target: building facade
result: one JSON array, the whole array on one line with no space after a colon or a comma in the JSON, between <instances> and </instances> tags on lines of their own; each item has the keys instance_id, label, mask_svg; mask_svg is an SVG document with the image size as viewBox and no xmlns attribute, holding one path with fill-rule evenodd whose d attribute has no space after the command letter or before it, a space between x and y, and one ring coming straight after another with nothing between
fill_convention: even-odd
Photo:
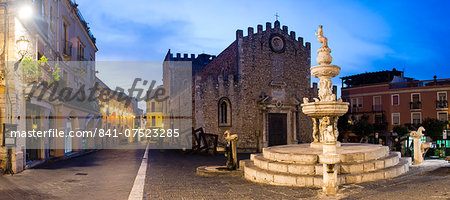
<instances>
[{"instance_id":1,"label":"building facade","mask_svg":"<svg viewBox=\"0 0 450 200\"><path fill-rule=\"evenodd\" d=\"M236 30L236 39L224 50L217 56L204 65L200 71L193 71L192 99L193 121L193 128L203 127L205 132L219 135L219 141L224 141L223 133L227 130L239 136L238 147L241 151L256 151L268 146L288 144L294 144L311 141L311 120L301 112L300 104L303 97L311 97L310 60L310 43L304 43L301 37L296 38L295 32L289 32L287 26L281 26L278 20L273 25L267 21L264 31L262 25L258 25L256 32L251 26L245 36L242 30ZM170 75L165 74L163 80L164 86L173 83L169 80ZM170 61L173 55L166 56L166 61Z\"/></svg>"},{"instance_id":2,"label":"building facade","mask_svg":"<svg viewBox=\"0 0 450 200\"><path fill-rule=\"evenodd\" d=\"M148 129L157 129L164 128L164 118L165 114L163 114L168 112L163 109L167 108L167 106L165 106L166 102L167 101L160 101L154 98L150 98L146 103L146 124L145 128ZM158 86L157 89L162 87L163 86Z\"/></svg>"},{"instance_id":3,"label":"building facade","mask_svg":"<svg viewBox=\"0 0 450 200\"><path fill-rule=\"evenodd\" d=\"M1 2L7 14L3 14L0 19L4 37L1 68L4 79L1 85L1 124L17 125L17 131L41 131L53 129L68 131L91 130L100 126L99 109L97 102L93 101L63 101L60 97L64 96L63 87L74 92L83 90L87 95L95 83L95 55L98 50L95 44L95 39L74 1L66 0L32 0L28 1L7 1ZM15 146L11 147L12 171L19 172L27 167L32 166L45 160L65 156L95 148L96 144L93 138L81 137L72 138L68 137L57 138L49 137L41 137L37 138L16 138ZM42 83L56 84L58 88L57 98L53 100L47 98L53 95L50 88L41 87L35 94L42 94L44 98L39 98L31 93L33 87ZM6 161L8 152L6 146L1 146L0 151L0 160ZM1 162L2 168L6 167L5 162ZM24 61L29 61L30 65L25 65ZM25 43L27 48L21 48Z\"/></svg>"},{"instance_id":4,"label":"building facade","mask_svg":"<svg viewBox=\"0 0 450 200\"><path fill-rule=\"evenodd\" d=\"M124 93L112 90L102 81L98 77L96 78L99 96L98 98L102 122L101 127L102 130L109 134L106 137L100 138L102 146L99 148L113 148L117 145L127 143L131 143L139 141L143 138L138 136L133 129L139 129L143 128L142 122L143 118L143 111L138 108L138 102L136 98L130 97Z\"/></svg>"},{"instance_id":5,"label":"building facade","mask_svg":"<svg viewBox=\"0 0 450 200\"><path fill-rule=\"evenodd\" d=\"M437 79L437 76L433 79L420 81L405 77L402 71L398 71L394 69L391 71L386 71L360 74L341 78L342 80L342 86L341 95L344 100L350 103L350 108L347 115L350 120L359 120L364 116L368 117L368 121L374 124L386 124L386 131L391 133L394 126L399 125L410 127L412 125L413 127L421 124L424 119L431 118L447 121L449 120L448 99L448 94L450 94L450 79Z\"/></svg>"}]
</instances>

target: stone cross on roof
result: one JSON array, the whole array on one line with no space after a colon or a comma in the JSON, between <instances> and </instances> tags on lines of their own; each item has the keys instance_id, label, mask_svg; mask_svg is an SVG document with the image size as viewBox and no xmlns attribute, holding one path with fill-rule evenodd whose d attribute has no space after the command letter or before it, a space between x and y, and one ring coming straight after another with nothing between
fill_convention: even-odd
<instances>
[{"instance_id":1,"label":"stone cross on roof","mask_svg":"<svg viewBox=\"0 0 450 200\"><path fill-rule=\"evenodd\" d=\"M278 11L274 16L276 17L276 20L277 22L279 17L278 13Z\"/></svg>"}]
</instances>

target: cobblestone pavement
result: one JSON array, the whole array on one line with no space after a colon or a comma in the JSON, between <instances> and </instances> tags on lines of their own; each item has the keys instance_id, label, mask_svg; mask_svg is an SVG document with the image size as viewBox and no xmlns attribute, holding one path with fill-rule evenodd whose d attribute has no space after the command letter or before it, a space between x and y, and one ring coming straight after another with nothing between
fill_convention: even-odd
<instances>
[{"instance_id":1,"label":"cobblestone pavement","mask_svg":"<svg viewBox=\"0 0 450 200\"><path fill-rule=\"evenodd\" d=\"M341 186L342 193L341 195L342 199L419 199L425 199L429 200L433 199L440 200L450 200L450 167L443 167L445 168L431 169L412 169L406 174L393 179L371 182Z\"/></svg>"},{"instance_id":2,"label":"cobblestone pavement","mask_svg":"<svg viewBox=\"0 0 450 200\"><path fill-rule=\"evenodd\" d=\"M161 152L157 150L150 150L149 155L149 165L147 171L147 176L145 189L146 199L262 199L328 199L322 196L319 189L313 188L282 187L265 185L249 182L242 178L238 177L202 177L195 174L196 167L204 165L223 165L227 161L223 155L212 156L202 155L184 155L179 152L173 151L169 151ZM450 168L441 168L433 171L428 171L413 169L405 175L393 179L366 183L346 185L340 186L340 192L335 199L450 199ZM240 154L240 159L248 159L250 154Z\"/></svg>"},{"instance_id":3,"label":"cobblestone pavement","mask_svg":"<svg viewBox=\"0 0 450 200\"><path fill-rule=\"evenodd\" d=\"M144 150L103 150L79 157L42 165L34 169L28 169L18 174L12 175L0 175L0 200L18 199L22 200L31 199L42 200L55 199L81 199L85 200L100 199L127 199L131 189L143 156Z\"/></svg>"},{"instance_id":4,"label":"cobblestone pavement","mask_svg":"<svg viewBox=\"0 0 450 200\"><path fill-rule=\"evenodd\" d=\"M147 170L146 187L145 186L146 199L228 199L294 199L312 197L316 196L318 189L312 188L308 188L280 187L251 183L239 177L202 177L195 174L196 167L204 165L224 165L226 158L222 155L215 156L182 154L178 152L174 151L159 152L158 150L150 150L149 155L149 165ZM250 154L240 154L240 159L248 159Z\"/></svg>"}]
</instances>

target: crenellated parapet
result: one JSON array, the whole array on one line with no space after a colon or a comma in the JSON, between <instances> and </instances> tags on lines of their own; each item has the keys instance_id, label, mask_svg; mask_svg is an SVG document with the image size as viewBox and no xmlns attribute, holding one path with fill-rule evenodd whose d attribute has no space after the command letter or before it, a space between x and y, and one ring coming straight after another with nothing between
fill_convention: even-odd
<instances>
[{"instance_id":1,"label":"crenellated parapet","mask_svg":"<svg viewBox=\"0 0 450 200\"><path fill-rule=\"evenodd\" d=\"M275 21L273 28L271 22L266 22L265 30L263 30L263 25L259 24L258 26L257 24L256 32L254 32L254 28L252 27L248 27L247 30L247 35L243 35L243 30L237 30L236 33L236 39L238 40L242 38L243 39L262 39L264 35L269 35L273 33L277 33L282 34L286 36L285 38L291 40L289 41L295 42L295 46L299 48L303 48L309 50L310 50L311 44L308 42L304 43L302 37L297 37L296 39L296 35L295 31L288 31L288 26L284 25L280 27L280 23L277 19L277 21Z\"/></svg>"},{"instance_id":2,"label":"crenellated parapet","mask_svg":"<svg viewBox=\"0 0 450 200\"><path fill-rule=\"evenodd\" d=\"M217 56L202 53L204 54L191 54L183 53L185 54L177 53L176 53L174 57L174 54L169 51L168 56L168 59L170 59L170 61L194 61L198 59L202 59L206 61L212 61Z\"/></svg>"},{"instance_id":3,"label":"crenellated parapet","mask_svg":"<svg viewBox=\"0 0 450 200\"><path fill-rule=\"evenodd\" d=\"M212 75L210 75L206 76L206 78L201 76L200 74L196 74L194 78L195 82L195 93L202 96L207 94L208 93L213 95L211 96L218 95L237 95L236 90L238 87L237 83L235 83L235 77L233 74L229 74L225 75L220 74L216 77Z\"/></svg>"}]
</instances>

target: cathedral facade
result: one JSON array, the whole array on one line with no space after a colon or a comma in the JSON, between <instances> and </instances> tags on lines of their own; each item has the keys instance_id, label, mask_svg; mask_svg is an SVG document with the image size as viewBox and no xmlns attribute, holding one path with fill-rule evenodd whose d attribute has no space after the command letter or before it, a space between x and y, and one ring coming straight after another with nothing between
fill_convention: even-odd
<instances>
[{"instance_id":1,"label":"cathedral facade","mask_svg":"<svg viewBox=\"0 0 450 200\"><path fill-rule=\"evenodd\" d=\"M296 38L295 32L289 32L287 26L280 27L280 21L275 21L274 25L267 22L264 31L262 25L258 25L256 31L251 26L245 36L242 30L236 30L236 40L232 43L216 57L212 57L202 66L196 66L193 75L192 95L193 127L198 128L203 127L205 132L219 135L219 142L224 140L223 132L230 130L232 134L237 134L239 138L238 143L238 150L250 152L258 151L265 147L278 145L302 143L311 141L312 120L301 112L301 98L306 97L313 97L316 90L311 88L310 68L311 62L311 47L309 42L304 43L301 37ZM184 60L179 56L175 57L169 52L165 60ZM195 64L196 58L192 57L191 61Z\"/></svg>"}]
</instances>

